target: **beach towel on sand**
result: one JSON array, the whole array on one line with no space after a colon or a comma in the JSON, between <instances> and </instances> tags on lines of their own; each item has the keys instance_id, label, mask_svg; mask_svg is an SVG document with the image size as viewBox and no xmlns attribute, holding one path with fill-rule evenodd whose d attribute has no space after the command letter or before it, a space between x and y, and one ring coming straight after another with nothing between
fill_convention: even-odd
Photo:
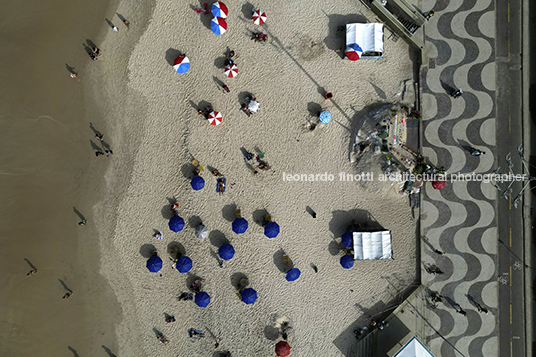
<instances>
[{"instance_id":1,"label":"beach towel on sand","mask_svg":"<svg viewBox=\"0 0 536 357\"><path fill-rule=\"evenodd\" d=\"M225 192L226 183L226 179L224 176L223 178L219 178L217 179L217 183L216 192L220 192L220 186L220 182L223 182L223 189L221 191L224 192Z\"/></svg>"}]
</instances>

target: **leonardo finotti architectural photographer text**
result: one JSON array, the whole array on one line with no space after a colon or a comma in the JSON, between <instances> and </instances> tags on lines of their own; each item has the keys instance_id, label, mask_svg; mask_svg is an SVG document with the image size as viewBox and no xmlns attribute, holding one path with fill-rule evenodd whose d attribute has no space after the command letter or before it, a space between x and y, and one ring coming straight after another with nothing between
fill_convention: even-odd
<instances>
[{"instance_id":1,"label":"leonardo finotti architectural photographer text","mask_svg":"<svg viewBox=\"0 0 536 357\"><path fill-rule=\"evenodd\" d=\"M318 181L323 182L341 181L348 182L373 181L397 181L401 182L408 181L438 181L461 182L477 181L486 183L493 182L501 182L523 181L527 179L527 175L501 174L478 174L472 173L464 174L460 173L454 174L422 174L398 173L389 175L379 174L376 178L374 172L369 172L357 174L353 174L341 172L336 175L328 172L312 174L291 174L283 172L283 181L314 182Z\"/></svg>"}]
</instances>

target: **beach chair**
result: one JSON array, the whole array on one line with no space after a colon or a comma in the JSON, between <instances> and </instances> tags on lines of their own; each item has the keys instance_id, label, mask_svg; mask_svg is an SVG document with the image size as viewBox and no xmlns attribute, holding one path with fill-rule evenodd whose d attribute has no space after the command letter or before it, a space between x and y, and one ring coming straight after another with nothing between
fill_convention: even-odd
<instances>
[{"instance_id":1,"label":"beach chair","mask_svg":"<svg viewBox=\"0 0 536 357\"><path fill-rule=\"evenodd\" d=\"M237 218L241 218L241 210L239 209L235 209L235 217Z\"/></svg>"},{"instance_id":2,"label":"beach chair","mask_svg":"<svg viewBox=\"0 0 536 357\"><path fill-rule=\"evenodd\" d=\"M192 165L197 166L198 166L198 161L197 160L193 160Z\"/></svg>"},{"instance_id":3,"label":"beach chair","mask_svg":"<svg viewBox=\"0 0 536 357\"><path fill-rule=\"evenodd\" d=\"M289 256L285 255L283 257L283 264L288 266L289 264L290 266L290 261Z\"/></svg>"}]
</instances>

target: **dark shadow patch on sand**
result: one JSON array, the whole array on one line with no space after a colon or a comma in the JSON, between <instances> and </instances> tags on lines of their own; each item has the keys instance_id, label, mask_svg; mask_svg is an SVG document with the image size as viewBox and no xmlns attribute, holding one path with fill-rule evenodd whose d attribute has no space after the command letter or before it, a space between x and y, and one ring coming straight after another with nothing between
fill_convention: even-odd
<instances>
[{"instance_id":1,"label":"dark shadow patch on sand","mask_svg":"<svg viewBox=\"0 0 536 357\"><path fill-rule=\"evenodd\" d=\"M201 219L199 216L192 216L188 218L188 223L189 227L194 229L198 227L198 226L202 224L202 220Z\"/></svg>"},{"instance_id":2,"label":"dark shadow patch on sand","mask_svg":"<svg viewBox=\"0 0 536 357\"><path fill-rule=\"evenodd\" d=\"M226 220L230 222L233 222L235 219L236 218L235 211L237 209L237 205L233 203L234 204L229 204L223 207L222 212L222 217Z\"/></svg>"},{"instance_id":3,"label":"dark shadow patch on sand","mask_svg":"<svg viewBox=\"0 0 536 357\"><path fill-rule=\"evenodd\" d=\"M153 253L157 251L156 247L152 244L145 244L140 247L140 255L145 258L147 259L151 257L153 254Z\"/></svg>"},{"instance_id":4,"label":"dark shadow patch on sand","mask_svg":"<svg viewBox=\"0 0 536 357\"><path fill-rule=\"evenodd\" d=\"M230 278L231 284L237 291L242 289L246 287L241 283L241 281L245 280L246 282L246 286L249 284L249 281L247 277L244 273L238 272L233 274L232 274Z\"/></svg>"},{"instance_id":5,"label":"dark shadow patch on sand","mask_svg":"<svg viewBox=\"0 0 536 357\"><path fill-rule=\"evenodd\" d=\"M267 222L266 221L266 217L268 214L267 210L265 209L257 209L259 210L255 210L252 214L253 221L260 226L265 226Z\"/></svg>"},{"instance_id":6,"label":"dark shadow patch on sand","mask_svg":"<svg viewBox=\"0 0 536 357\"><path fill-rule=\"evenodd\" d=\"M319 117L320 114L322 110L322 106L319 104L315 102L309 102L307 105L307 109L312 117Z\"/></svg>"},{"instance_id":7,"label":"dark shadow patch on sand","mask_svg":"<svg viewBox=\"0 0 536 357\"><path fill-rule=\"evenodd\" d=\"M83 214L79 211L73 206L73 210L77 215L79 217L80 221L82 221L86 220L86 219Z\"/></svg>"},{"instance_id":8,"label":"dark shadow patch on sand","mask_svg":"<svg viewBox=\"0 0 536 357\"><path fill-rule=\"evenodd\" d=\"M334 238L330 243L329 242L328 249L329 253L333 256L339 255L341 251L345 249L344 245L343 245L335 240Z\"/></svg>"},{"instance_id":9,"label":"dark shadow patch on sand","mask_svg":"<svg viewBox=\"0 0 536 357\"><path fill-rule=\"evenodd\" d=\"M226 238L224 233L218 230L211 230L209 234L209 239L212 245L213 245L217 248L218 248L225 244L229 243L229 240Z\"/></svg>"},{"instance_id":10,"label":"dark shadow patch on sand","mask_svg":"<svg viewBox=\"0 0 536 357\"><path fill-rule=\"evenodd\" d=\"M165 59L167 63L172 67L175 60L179 55L183 55L183 53L182 52L178 50L173 48L169 48L165 53Z\"/></svg>"},{"instance_id":11,"label":"dark shadow patch on sand","mask_svg":"<svg viewBox=\"0 0 536 357\"><path fill-rule=\"evenodd\" d=\"M276 267L281 271L279 272L285 273L289 270L293 268L293 263L291 259L289 257L289 263L288 265L284 264L285 259L283 257L287 255L283 249L280 249L274 253L273 256L273 262Z\"/></svg>"},{"instance_id":12,"label":"dark shadow patch on sand","mask_svg":"<svg viewBox=\"0 0 536 357\"><path fill-rule=\"evenodd\" d=\"M280 333L279 329L273 326L269 325L266 325L264 329L264 334L267 339L271 341L274 341L278 339L280 335Z\"/></svg>"},{"instance_id":13,"label":"dark shadow patch on sand","mask_svg":"<svg viewBox=\"0 0 536 357\"><path fill-rule=\"evenodd\" d=\"M80 357L80 356L76 350L70 346L68 346L68 349L73 353L74 357Z\"/></svg>"},{"instance_id":14,"label":"dark shadow patch on sand","mask_svg":"<svg viewBox=\"0 0 536 357\"><path fill-rule=\"evenodd\" d=\"M181 170L182 176L189 180L191 180L195 176L195 172L197 168L191 163L187 163L183 165L182 164Z\"/></svg>"},{"instance_id":15,"label":"dark shadow patch on sand","mask_svg":"<svg viewBox=\"0 0 536 357\"><path fill-rule=\"evenodd\" d=\"M57 280L60 282L64 289L72 293L73 291L68 287L67 286L63 280L59 279Z\"/></svg>"},{"instance_id":16,"label":"dark shadow patch on sand","mask_svg":"<svg viewBox=\"0 0 536 357\"><path fill-rule=\"evenodd\" d=\"M110 357L117 357L109 348L104 345L100 346L103 348L108 355Z\"/></svg>"},{"instance_id":17,"label":"dark shadow patch on sand","mask_svg":"<svg viewBox=\"0 0 536 357\"><path fill-rule=\"evenodd\" d=\"M172 259L177 259L186 254L184 246L180 243L175 241L171 242L167 245L167 251Z\"/></svg>"},{"instance_id":18,"label":"dark shadow patch on sand","mask_svg":"<svg viewBox=\"0 0 536 357\"><path fill-rule=\"evenodd\" d=\"M191 290L189 291L194 291L193 288L193 283L197 280L203 280L200 276L193 274L187 273L188 276L187 277L185 282L186 282L187 289Z\"/></svg>"},{"instance_id":19,"label":"dark shadow patch on sand","mask_svg":"<svg viewBox=\"0 0 536 357\"><path fill-rule=\"evenodd\" d=\"M342 59L345 57L346 39L346 23L367 23L368 19L362 14L341 15L337 14L333 14L331 15L327 15L328 19L328 36L324 38L323 42L327 48L331 50L336 52Z\"/></svg>"}]
</instances>

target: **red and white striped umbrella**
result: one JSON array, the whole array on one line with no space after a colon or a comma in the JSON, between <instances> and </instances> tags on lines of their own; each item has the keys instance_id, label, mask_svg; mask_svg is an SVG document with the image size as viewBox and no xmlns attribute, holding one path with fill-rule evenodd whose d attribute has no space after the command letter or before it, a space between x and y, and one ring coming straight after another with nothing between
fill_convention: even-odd
<instances>
[{"instance_id":1,"label":"red and white striped umbrella","mask_svg":"<svg viewBox=\"0 0 536 357\"><path fill-rule=\"evenodd\" d=\"M208 119L210 125L217 125L221 124L222 120L222 116L220 112L213 111L209 114Z\"/></svg>"},{"instance_id":2,"label":"red and white striped umbrella","mask_svg":"<svg viewBox=\"0 0 536 357\"><path fill-rule=\"evenodd\" d=\"M234 64L229 65L229 64L225 66L225 75L231 78L235 77L238 73L238 69L236 65Z\"/></svg>"},{"instance_id":3,"label":"red and white striped umbrella","mask_svg":"<svg viewBox=\"0 0 536 357\"><path fill-rule=\"evenodd\" d=\"M258 9L253 12L252 19L253 19L255 24L257 25L261 25L265 22L267 18L265 12L262 10Z\"/></svg>"}]
</instances>

